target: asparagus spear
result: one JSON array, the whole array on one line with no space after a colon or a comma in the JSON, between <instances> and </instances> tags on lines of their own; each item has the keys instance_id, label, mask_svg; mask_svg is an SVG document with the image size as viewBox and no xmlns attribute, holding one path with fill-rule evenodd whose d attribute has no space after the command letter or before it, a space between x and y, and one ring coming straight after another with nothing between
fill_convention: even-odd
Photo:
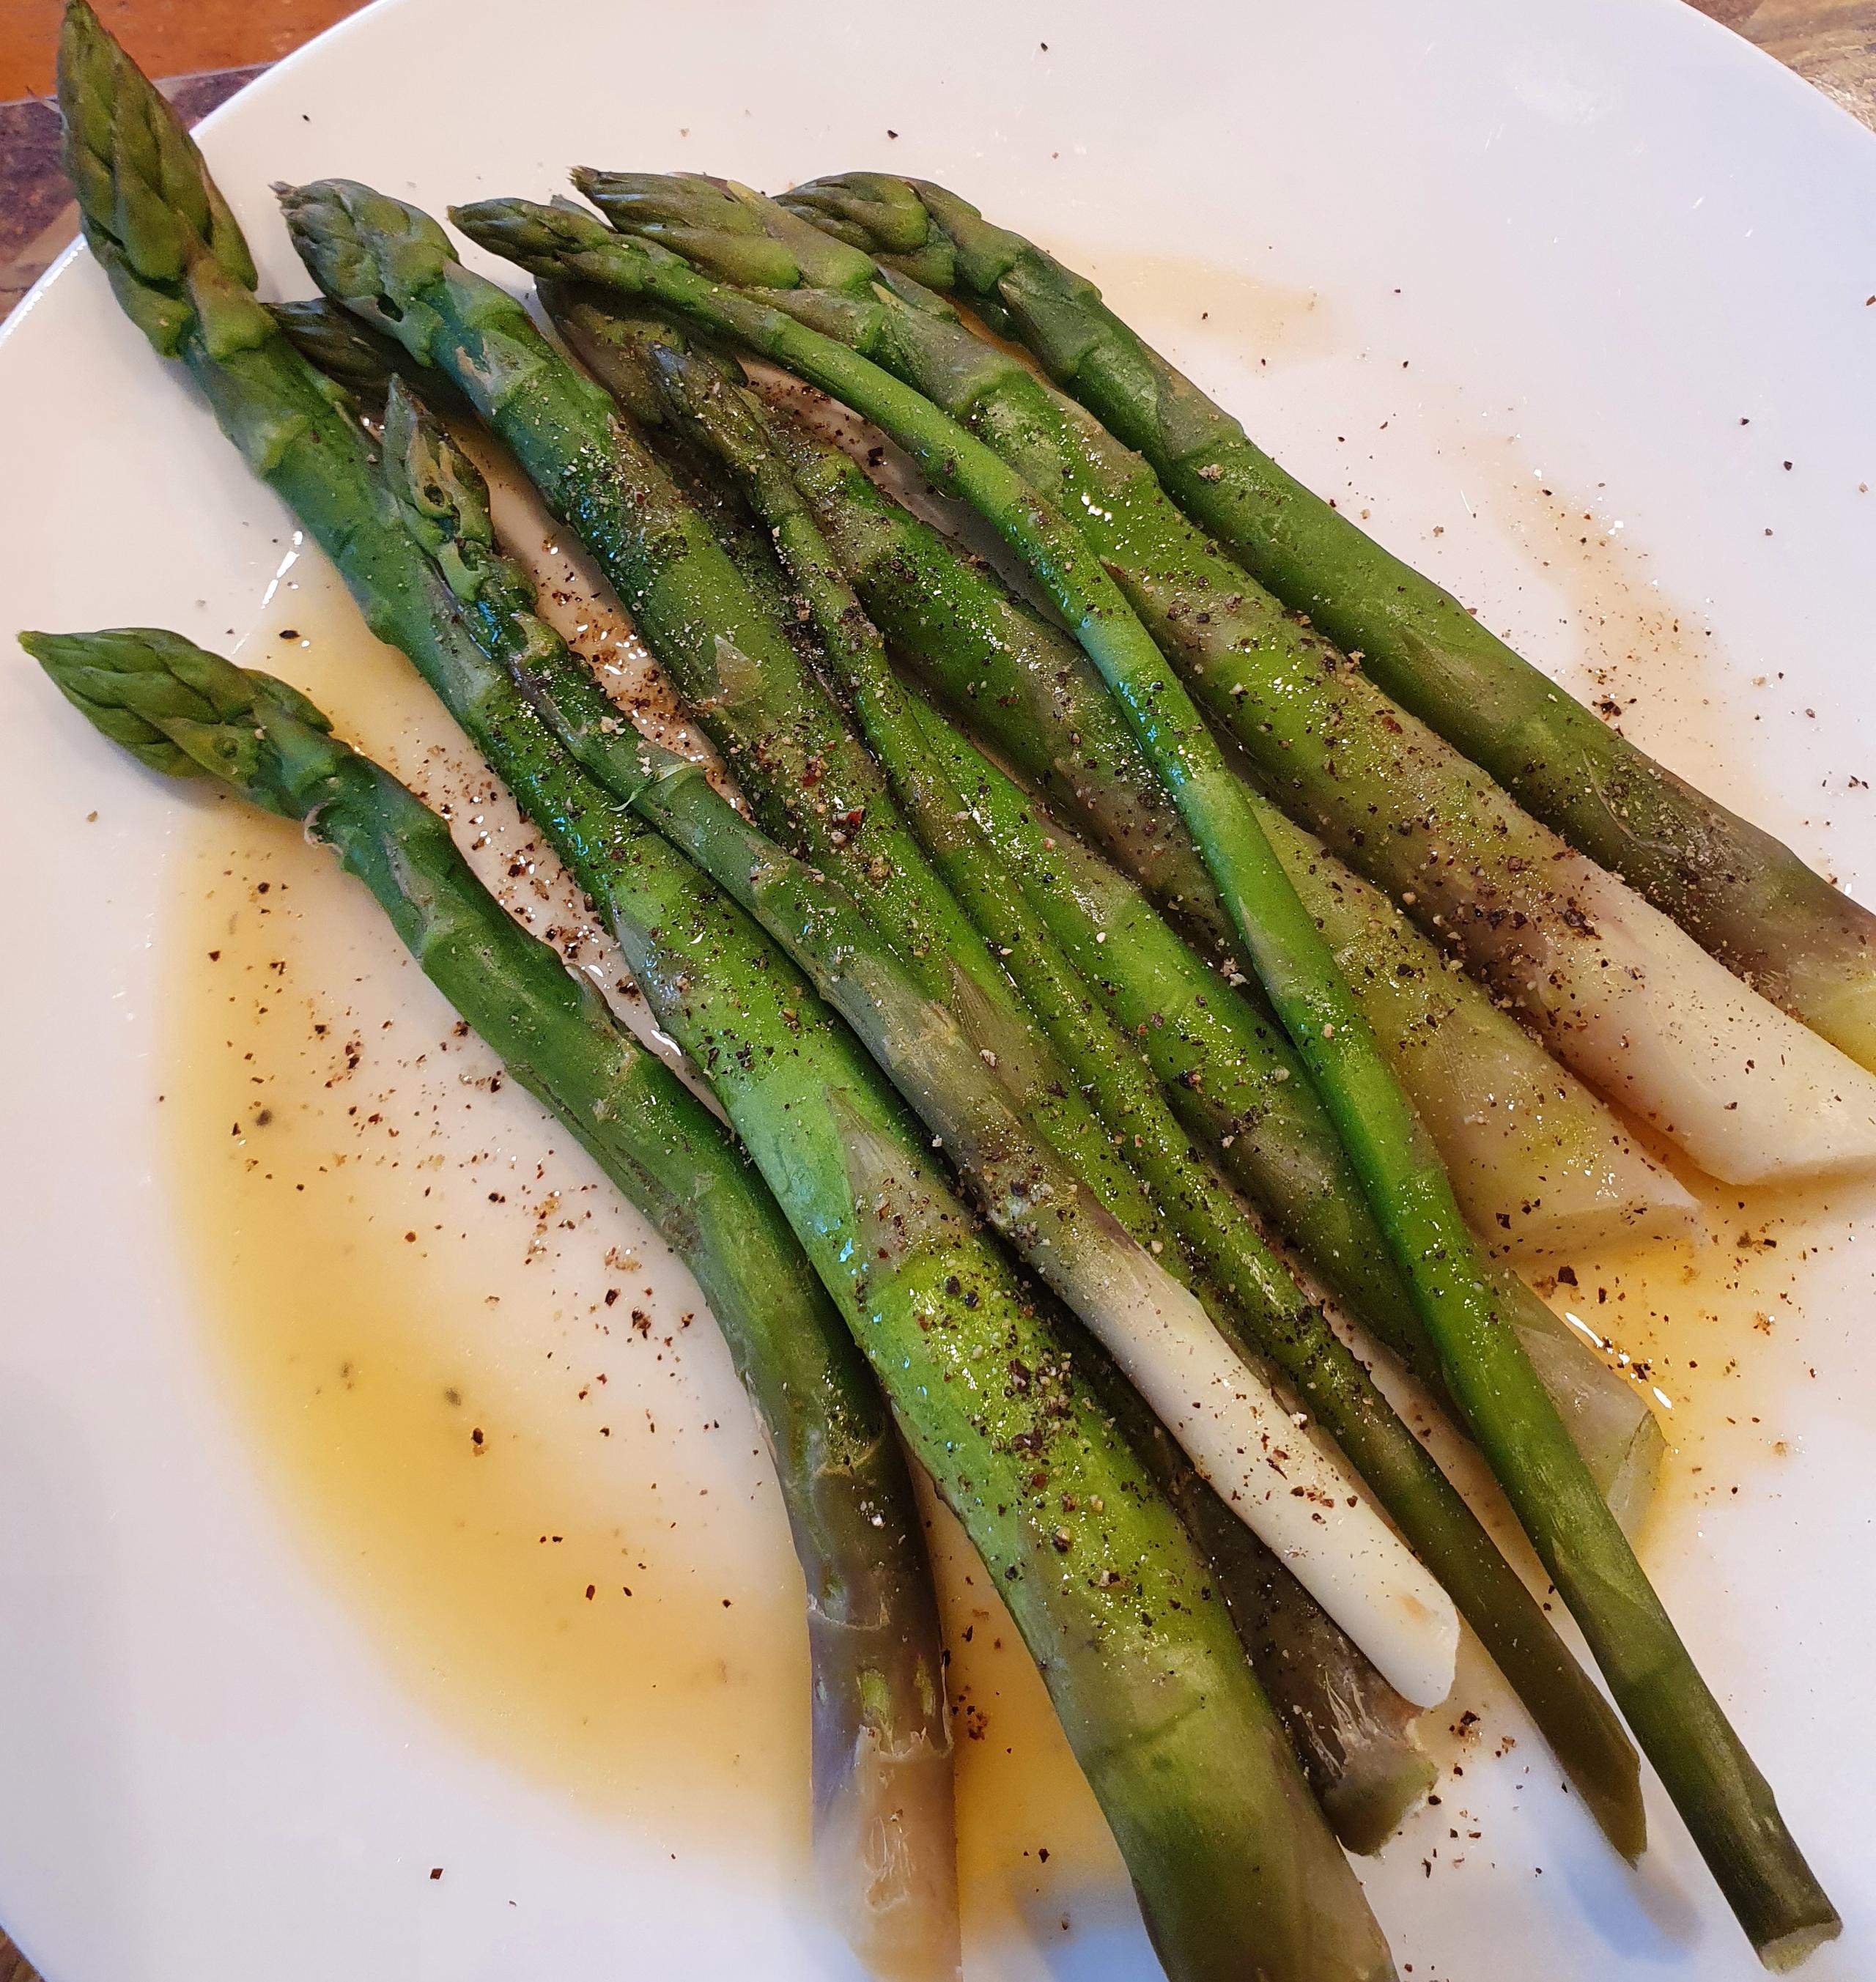
<instances>
[{"instance_id":1,"label":"asparagus spear","mask_svg":"<svg viewBox=\"0 0 1876 1982\"><path fill-rule=\"evenodd\" d=\"M1145 1049L1189 1132L1204 1140L1329 1283L1424 1379L1438 1386L1437 1365L1320 1103L1281 1035L1213 975L1121 879L1033 805L946 727L927 740L951 769L947 789L964 799L1074 967ZM768 431L789 456L796 482L901 645L937 682L966 683L965 709L990 722L990 737L1006 756L1132 760L1143 782L1122 800L1168 849L1183 837L1124 724L1077 648L1020 606L990 574L884 498L846 459L783 422ZM1632 1532L1650 1496L1663 1442L1646 1402L1510 1273L1502 1273L1500 1293L1599 1484ZM659 390L645 369L649 345L676 337L549 285L542 297L561 332L606 383L650 422L659 416ZM1498 1070L1494 1061L1460 1063L1454 1054L1445 1079L1473 1093ZM1311 905L1326 922L1359 881L1340 869ZM1510 1085L1512 1097L1537 1112L1544 1097L1536 1083ZM1445 1015L1438 1008L1415 1014L1411 1032L1434 1033ZM1554 1192L1534 1161L1519 1181L1527 1190ZM852 608L831 593L823 611L842 622ZM1292 870L1300 886L1315 884L1320 867ZM705 390L697 410L707 419L717 402ZM1534 1046L1530 1059L1565 1080ZM1373 989L1373 963L1354 983ZM1211 886L1194 859L1198 889ZM1353 939L1335 929L1341 954Z\"/></svg>"},{"instance_id":2,"label":"asparagus spear","mask_svg":"<svg viewBox=\"0 0 1876 1982\"><path fill-rule=\"evenodd\" d=\"M1619 1849L1638 1852L1644 1832L1632 1753L1608 1710L1461 1500L1320 1313L1260 1243L1231 1190L1185 1139L1130 1042L1067 1024L1057 1043L1100 1093L1190 1254L1203 1306L1243 1355L1252 1338L1283 1370L1452 1596L1530 1709ZM960 1040L941 1077L901 1066L909 1039L929 1063L953 1029L941 1007L920 1011L916 985L888 985L889 959L875 957L863 979L856 963L870 950L863 918L833 889L791 863L713 792L699 771L608 728L610 705L565 649L548 656L534 639L526 665L549 722L603 786L638 805L783 942L974 1177L986 1163L1004 1166L1020 1150L1024 1196L1010 1228L1046 1279L1063 1264L1060 1237L1037 1256L1020 1242L1047 1156L1023 1146L1022 1127ZM850 696L944 873L973 904L994 896L997 876L947 762L919 728L917 710L890 674L882 647L769 445L763 417L717 364L668 330L646 329L646 349L693 430L728 460L802 587ZM1059 1022L1082 1019L1086 993L1040 916L1013 917L1007 909L1007 953L1036 1008ZM1317 1577L1309 1514L1293 1537L1258 1514L1254 1474L1231 1503L1257 1531L1284 1547L1286 1560L1398 1687L1415 1699L1413 1670L1397 1667ZM1215 1486L1225 1484L1215 1458L1194 1446L1185 1418L1160 1405L1160 1414ZM1298 1513L1295 1458L1286 1463L1276 1510ZM983 1089L974 1121L957 1119L955 1097ZM1133 1343L1107 1343L1132 1373ZM1051 1194L1058 1203L1074 1182L1064 1175ZM1085 1313L1070 1286L1057 1289Z\"/></svg>"},{"instance_id":3,"label":"asparagus spear","mask_svg":"<svg viewBox=\"0 0 1876 1982\"><path fill-rule=\"evenodd\" d=\"M537 613L532 582L495 547L483 486L475 468L394 382L385 426L386 462L433 556L476 599L469 623L487 653L507 668L559 741L601 788L639 812L773 935L917 1110L973 1188L990 1223L1095 1333L1239 1517L1257 1530L1397 1687L1424 1705L1450 1690L1457 1627L1450 1604L1327 1456L1297 1432L1235 1339L1221 1340L1204 1308L1105 1211L1090 1190L1025 1123L1003 1082L945 1006L927 996L841 886L786 853L714 790L701 769L620 726L609 698ZM1429 1553L1440 1547L1483 1592L1480 1623L1525 1654L1545 1638L1541 1619L1464 1509L1418 1446L1320 1319L1294 1296L1280 1320L1310 1350L1290 1357L1334 1432L1380 1480L1384 1498ZM1260 1252L1240 1262L1267 1307L1280 1300L1281 1269ZM1555 1647L1544 1687L1561 1700L1573 1667ZM1580 1763L1587 1796L1604 1797L1601 1770ZM1342 1362L1317 1376L1314 1366L1338 1352Z\"/></svg>"},{"instance_id":4,"label":"asparagus spear","mask_svg":"<svg viewBox=\"0 0 1876 1982\"><path fill-rule=\"evenodd\" d=\"M746 312L766 301L826 330L936 397L1031 485L1050 490L1215 720L1237 741L1268 794L1391 894L1537 1024L1558 1056L1730 1182L1770 1181L1876 1159L1876 1079L1741 985L1664 917L1525 814L1489 779L1380 691L1320 635L1301 626L1173 508L1147 468L1080 407L1038 381L1017 359L973 336L938 300L900 276L888 289L874 263L754 194L710 180L585 172L578 180L621 224L741 271L764 260L763 279L796 283L741 298Z\"/></svg>"},{"instance_id":5,"label":"asparagus spear","mask_svg":"<svg viewBox=\"0 0 1876 1982\"><path fill-rule=\"evenodd\" d=\"M1494 1297L1485 1268L1424 1130L1388 1071L1372 1034L1202 719L1087 539L1009 463L904 382L776 307L710 281L672 253L616 235L576 212L512 200L482 202L456 215L471 237L544 277L582 281L630 295L783 363L881 427L943 491L970 502L1031 570L1113 692L1197 843L1266 990L1323 1097L1440 1360L1443 1375L1627 1716L1755 1947L1784 1960L1838 1930L1838 1917L1778 1816L1769 1790L1700 1676Z\"/></svg>"},{"instance_id":6,"label":"asparagus spear","mask_svg":"<svg viewBox=\"0 0 1876 1982\"><path fill-rule=\"evenodd\" d=\"M331 735L327 719L286 684L229 663L172 633L129 628L85 635L22 634L22 643L93 726L153 769L181 776L213 776L262 809L299 821L369 889L430 980L685 1260L719 1323L775 1461L795 1547L809 1588L816 1857L854 1944L899 1971L929 1939L932 1973L955 1970L956 1930L950 1756L940 1634L917 1506L876 1383L776 1205L717 1120L672 1071L617 1023L599 992L515 922L477 880L440 820L380 766Z\"/></svg>"},{"instance_id":7,"label":"asparagus spear","mask_svg":"<svg viewBox=\"0 0 1876 1982\"><path fill-rule=\"evenodd\" d=\"M982 1242L860 1050L826 1019L816 996L673 849L606 804L556 748L524 699L470 637L459 603L397 515L349 411L305 365L253 303L244 248L232 269L216 262L209 237L235 232L186 135L82 2L66 14L60 84L84 225L129 312L162 350L181 352L232 439L332 559L372 624L419 666L609 917L662 1023L692 1051L880 1381L906 1440L944 1493L1010 1604L1129 1865L1156 1945L1174 1982L1234 1982L1254 1959L1278 1982L1353 1982L1394 1972L1359 1890L1317 1816L1183 1533L995 1252ZM1024 1386L982 1383L975 1373L1017 1363ZM210 342L209 321L239 335Z\"/></svg>"},{"instance_id":8,"label":"asparagus spear","mask_svg":"<svg viewBox=\"0 0 1876 1982\"><path fill-rule=\"evenodd\" d=\"M863 172L817 181L782 197L788 209L937 289L963 294L1025 344L1053 377L1121 439L1146 455L1171 497L1267 589L1351 652L1387 693L1484 769L1572 846L1621 877L1747 981L1867 1066L1876 1069L1876 916L1831 886L1788 847L1661 766L1517 654L1440 586L1377 544L1348 516L1310 492L1249 439L1240 424L1130 329L1089 282L1026 239L990 224L957 195L925 182Z\"/></svg>"}]
</instances>

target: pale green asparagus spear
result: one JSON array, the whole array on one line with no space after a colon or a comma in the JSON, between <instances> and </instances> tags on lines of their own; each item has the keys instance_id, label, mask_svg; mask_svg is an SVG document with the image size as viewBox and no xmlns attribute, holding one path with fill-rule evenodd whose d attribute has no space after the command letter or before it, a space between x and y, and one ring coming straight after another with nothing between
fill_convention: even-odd
<instances>
[{"instance_id":1,"label":"pale green asparagus spear","mask_svg":"<svg viewBox=\"0 0 1876 1982\"><path fill-rule=\"evenodd\" d=\"M809 1596L816 1848L830 1896L844 1899L856 1944L886 1959L897 1941L956 1933L948 1732L938 1623L916 1500L876 1383L778 1209L723 1126L676 1074L616 1023L599 993L509 916L475 877L442 821L382 768L332 736L326 718L286 685L229 663L172 633L135 629L72 636L22 635L22 642L93 726L150 767L180 776L213 776L262 809L298 820L369 888L426 975L522 1086L542 1103L686 1263L721 1329L772 1452ZM871 1868L863 1880L852 1877L856 1854Z\"/></svg>"}]
</instances>

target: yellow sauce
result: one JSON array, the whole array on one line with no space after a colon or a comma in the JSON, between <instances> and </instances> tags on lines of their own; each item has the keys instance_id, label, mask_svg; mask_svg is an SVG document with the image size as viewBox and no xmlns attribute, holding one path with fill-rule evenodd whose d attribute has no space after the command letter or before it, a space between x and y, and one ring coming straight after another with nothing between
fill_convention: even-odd
<instances>
[{"instance_id":1,"label":"yellow sauce","mask_svg":"<svg viewBox=\"0 0 1876 1982\"><path fill-rule=\"evenodd\" d=\"M311 1561L403 1686L460 1738L526 1778L650 1836L733 1857L754 1845L806 1862L806 1675L801 1590L767 1463L715 1332L682 1270L526 1095L490 1083L495 1065L423 979L364 890L292 827L232 800L210 805L175 876L165 1093L178 1218L199 1272L203 1330L263 1482ZM1110 1913L1125 1888L1117 1856L1014 1630L948 1516L933 1520L953 1650L967 1932L1055 1935L1096 1890ZM454 813L458 838L489 880L541 931L579 927L577 909L401 658L372 642L325 568L311 559L289 573L240 658L295 680L356 739ZM597 971L610 946L588 932L579 959Z\"/></svg>"}]
</instances>

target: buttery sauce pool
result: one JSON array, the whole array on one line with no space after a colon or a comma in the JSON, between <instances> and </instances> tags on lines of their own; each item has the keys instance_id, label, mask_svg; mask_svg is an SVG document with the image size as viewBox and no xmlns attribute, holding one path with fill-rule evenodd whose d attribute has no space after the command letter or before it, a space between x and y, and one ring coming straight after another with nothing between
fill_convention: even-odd
<instances>
[{"instance_id":1,"label":"buttery sauce pool","mask_svg":"<svg viewBox=\"0 0 1876 1982\"><path fill-rule=\"evenodd\" d=\"M207 1344L264 1482L309 1558L405 1687L476 1749L612 1822L730 1860L752 1848L785 1853L806 1873L807 1714L803 1595L767 1461L719 1341L686 1273L583 1156L457 1025L363 889L292 827L231 799L209 806L178 871L169 944L169 1116L178 1217L199 1273ZM942 1510L933 1510L952 1656L967 1934L1010 1945L1127 1912L1124 1873L1006 1614ZM506 899L618 994L609 944L586 926L556 869L490 789L406 662L372 641L325 566L310 557L286 572L241 659L292 679L435 804L450 804L459 842Z\"/></svg>"}]
</instances>

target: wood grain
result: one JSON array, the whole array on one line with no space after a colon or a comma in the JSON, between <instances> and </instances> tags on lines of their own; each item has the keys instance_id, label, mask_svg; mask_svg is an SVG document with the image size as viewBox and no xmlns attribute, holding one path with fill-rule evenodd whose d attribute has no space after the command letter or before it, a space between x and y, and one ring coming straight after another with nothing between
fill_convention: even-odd
<instances>
[{"instance_id":1,"label":"wood grain","mask_svg":"<svg viewBox=\"0 0 1876 1982\"><path fill-rule=\"evenodd\" d=\"M272 62L358 8L362 0L92 0L101 18L146 70L155 75L176 75ZM53 86L55 53L63 0L0 0L0 102L48 92Z\"/></svg>"},{"instance_id":2,"label":"wood grain","mask_svg":"<svg viewBox=\"0 0 1876 1982\"><path fill-rule=\"evenodd\" d=\"M1702 0L1705 11L1711 12L1818 88L1867 125L1876 128L1876 0L1761 0L1740 7L1737 0Z\"/></svg>"}]
</instances>

